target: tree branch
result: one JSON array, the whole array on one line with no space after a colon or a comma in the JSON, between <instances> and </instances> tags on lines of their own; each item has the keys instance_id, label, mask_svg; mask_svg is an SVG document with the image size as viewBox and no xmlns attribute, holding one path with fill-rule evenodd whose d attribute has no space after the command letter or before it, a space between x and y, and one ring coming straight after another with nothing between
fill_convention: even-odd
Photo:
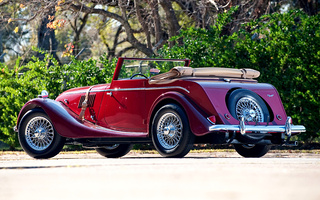
<instances>
[{"instance_id":1,"label":"tree branch","mask_svg":"<svg viewBox=\"0 0 320 200\"><path fill-rule=\"evenodd\" d=\"M128 42L133 46L148 56L152 56L154 53L151 49L147 48L147 46L141 43L135 38L133 34L133 30L130 25L128 21L126 19L126 15L125 10L126 12L125 6L124 8L120 0L119 2L119 6L122 12L122 17L116 14L103 9L92 8L88 8L88 7L82 4L80 7L80 5L70 4L70 8L71 8L75 11L79 11L89 13L93 13L102 15L106 17L111 18L121 23L123 26L127 35Z\"/></svg>"}]
</instances>

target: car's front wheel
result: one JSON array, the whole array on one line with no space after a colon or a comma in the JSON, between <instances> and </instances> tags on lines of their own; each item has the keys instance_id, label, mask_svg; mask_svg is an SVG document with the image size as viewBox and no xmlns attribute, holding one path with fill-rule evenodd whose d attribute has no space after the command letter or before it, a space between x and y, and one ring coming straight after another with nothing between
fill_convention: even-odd
<instances>
[{"instance_id":1,"label":"car's front wheel","mask_svg":"<svg viewBox=\"0 0 320 200\"><path fill-rule=\"evenodd\" d=\"M59 153L62 149L65 142L65 138L59 135L54 128L53 124L49 118L46 113L41 110L33 110L25 115L20 123L18 134L19 141L21 146L27 154L34 158L40 159L45 158L49 158L53 157Z\"/></svg>"},{"instance_id":2,"label":"car's front wheel","mask_svg":"<svg viewBox=\"0 0 320 200\"><path fill-rule=\"evenodd\" d=\"M245 144L235 144L234 146L236 151L242 156L245 157L256 157L256 158L264 156L270 149L272 147L269 145L263 145Z\"/></svg>"},{"instance_id":3,"label":"car's front wheel","mask_svg":"<svg viewBox=\"0 0 320 200\"><path fill-rule=\"evenodd\" d=\"M165 157L182 157L186 155L190 150L193 146L194 136L190 130L188 120L185 113L179 105L173 104L167 104L159 109L155 115L152 125L151 132L152 140L155 147L160 154Z\"/></svg>"},{"instance_id":4,"label":"car's front wheel","mask_svg":"<svg viewBox=\"0 0 320 200\"><path fill-rule=\"evenodd\" d=\"M113 144L111 145L107 145L103 147L95 148L96 151L101 155L108 158L116 158L121 157L125 155L132 149L133 145L131 144Z\"/></svg>"}]
</instances>

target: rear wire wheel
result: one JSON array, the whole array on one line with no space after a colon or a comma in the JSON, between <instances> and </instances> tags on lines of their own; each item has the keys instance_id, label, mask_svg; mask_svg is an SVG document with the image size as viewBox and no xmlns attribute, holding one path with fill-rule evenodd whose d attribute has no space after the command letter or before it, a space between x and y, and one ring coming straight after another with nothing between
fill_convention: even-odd
<instances>
[{"instance_id":1,"label":"rear wire wheel","mask_svg":"<svg viewBox=\"0 0 320 200\"><path fill-rule=\"evenodd\" d=\"M236 119L240 121L241 117L243 116L245 122L253 122L257 123L262 122L266 122L270 121L270 116L268 108L266 104L259 95L249 90L243 89L239 89L232 92L229 97L227 103L228 108L231 115ZM259 142L265 137L265 133L256 132L254 133L247 133L243 135L239 133L237 136L238 140L243 143L253 144Z\"/></svg>"},{"instance_id":2,"label":"rear wire wheel","mask_svg":"<svg viewBox=\"0 0 320 200\"><path fill-rule=\"evenodd\" d=\"M236 151L242 156L245 157L249 157L256 158L264 156L270 149L272 147L269 145L251 145L247 144L245 145L239 144L235 144L234 146Z\"/></svg>"},{"instance_id":3,"label":"rear wire wheel","mask_svg":"<svg viewBox=\"0 0 320 200\"><path fill-rule=\"evenodd\" d=\"M185 113L179 105L173 104L167 104L159 109L155 115L153 121L151 129L151 135L153 143L155 147L160 154L165 157L184 157L190 150L193 147L194 137L193 133L190 130L188 120Z\"/></svg>"}]
</instances>

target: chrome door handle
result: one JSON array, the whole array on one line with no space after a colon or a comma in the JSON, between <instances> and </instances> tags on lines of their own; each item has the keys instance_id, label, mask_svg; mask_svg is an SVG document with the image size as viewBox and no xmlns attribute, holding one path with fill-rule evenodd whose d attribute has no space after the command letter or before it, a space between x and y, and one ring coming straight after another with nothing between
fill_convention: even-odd
<instances>
[{"instance_id":1,"label":"chrome door handle","mask_svg":"<svg viewBox=\"0 0 320 200\"><path fill-rule=\"evenodd\" d=\"M112 96L112 92L107 92L107 95Z\"/></svg>"}]
</instances>

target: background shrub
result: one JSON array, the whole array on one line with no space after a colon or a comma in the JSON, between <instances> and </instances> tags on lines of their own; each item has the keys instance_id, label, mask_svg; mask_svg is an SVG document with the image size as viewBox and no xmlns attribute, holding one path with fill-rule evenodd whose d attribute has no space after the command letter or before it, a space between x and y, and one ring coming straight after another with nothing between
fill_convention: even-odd
<instances>
[{"instance_id":1,"label":"background shrub","mask_svg":"<svg viewBox=\"0 0 320 200\"><path fill-rule=\"evenodd\" d=\"M112 78L114 69L116 64L116 58L110 62L105 55L98 60L94 60L90 59L86 61L80 61L73 59L71 65L58 65L56 61L52 58L47 56L47 60L42 61L35 57L34 56L30 62L23 66L19 67L19 59L18 59L14 70L10 70L7 66L0 63L0 140L11 146L11 148L18 146L18 139L12 128L16 125L17 117L21 108L26 102L40 94L42 90L46 90L49 92L50 98L54 99L63 91L71 88L110 82ZM48 67L49 60L51 61L52 65Z\"/></svg>"},{"instance_id":2,"label":"background shrub","mask_svg":"<svg viewBox=\"0 0 320 200\"><path fill-rule=\"evenodd\" d=\"M308 16L303 11L295 10L282 14L276 13L264 16L255 21L243 25L239 32L234 33L231 35L223 35L223 27L227 26L232 20L232 14L237 9L232 9L231 11L220 16L218 21L210 30L191 28L181 31L180 35L172 39L174 40L183 39L184 45L177 45L172 48L165 47L160 51L160 55L165 58L188 58L192 60L191 67L219 67L242 68L252 68L260 71L261 75L258 80L262 82L270 83L276 87L282 99L287 115L292 116L293 120L295 124L302 124L306 126L307 132L300 135L300 139L309 142L320 136L320 131L317 120L320 115L320 86L319 82L320 72L320 19L319 14L314 16Z\"/></svg>"}]
</instances>

